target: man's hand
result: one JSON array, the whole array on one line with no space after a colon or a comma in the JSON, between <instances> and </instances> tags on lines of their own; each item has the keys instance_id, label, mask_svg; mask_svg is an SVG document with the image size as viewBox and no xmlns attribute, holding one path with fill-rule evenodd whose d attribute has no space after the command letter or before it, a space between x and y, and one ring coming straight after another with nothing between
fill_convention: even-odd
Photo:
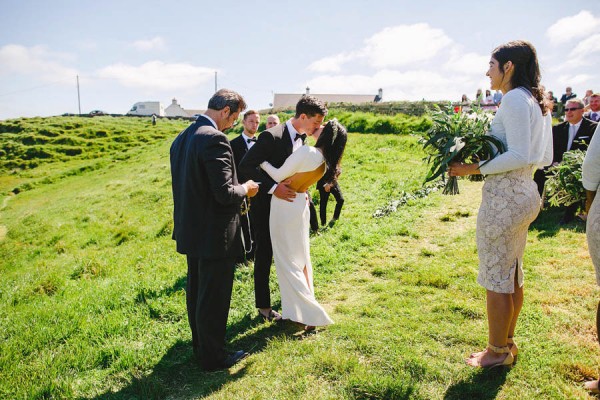
<instances>
[{"instance_id":1,"label":"man's hand","mask_svg":"<svg viewBox=\"0 0 600 400\"><path fill-rule=\"evenodd\" d=\"M329 193L332 186L332 185L328 183L323 186L325 192Z\"/></svg>"},{"instance_id":2,"label":"man's hand","mask_svg":"<svg viewBox=\"0 0 600 400\"><path fill-rule=\"evenodd\" d=\"M291 181L290 180L286 180L279 183L275 189L273 193L277 198L288 201L288 202L292 202L293 200L296 196L296 192L292 189L288 187Z\"/></svg>"},{"instance_id":3,"label":"man's hand","mask_svg":"<svg viewBox=\"0 0 600 400\"><path fill-rule=\"evenodd\" d=\"M250 197L254 197L258 192L259 185L255 182L253 180L249 180L243 184L247 191L247 196Z\"/></svg>"}]
</instances>

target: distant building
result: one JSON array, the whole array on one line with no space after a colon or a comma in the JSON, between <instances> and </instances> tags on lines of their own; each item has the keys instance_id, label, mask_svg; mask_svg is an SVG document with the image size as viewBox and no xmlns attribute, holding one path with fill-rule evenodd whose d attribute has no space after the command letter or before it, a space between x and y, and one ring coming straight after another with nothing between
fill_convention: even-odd
<instances>
[{"instance_id":1,"label":"distant building","mask_svg":"<svg viewBox=\"0 0 600 400\"><path fill-rule=\"evenodd\" d=\"M165 116L170 117L191 117L196 114L200 114L204 113L204 110L190 109L185 109L178 104L177 99L173 97L172 102L169 106L165 108Z\"/></svg>"},{"instance_id":2,"label":"distant building","mask_svg":"<svg viewBox=\"0 0 600 400\"><path fill-rule=\"evenodd\" d=\"M378 95L344 94L311 94L326 103L344 103L357 104L379 102L382 100L383 90L379 88ZM294 108L297 103L304 94L287 94L275 93L272 107L275 109L279 109ZM310 94L310 88L306 87L306 94Z\"/></svg>"}]
</instances>

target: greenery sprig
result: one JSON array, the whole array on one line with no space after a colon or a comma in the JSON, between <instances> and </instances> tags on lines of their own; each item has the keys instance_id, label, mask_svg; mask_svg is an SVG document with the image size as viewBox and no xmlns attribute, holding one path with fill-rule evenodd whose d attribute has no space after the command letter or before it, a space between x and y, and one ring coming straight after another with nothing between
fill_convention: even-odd
<instances>
[{"instance_id":1,"label":"greenery sprig","mask_svg":"<svg viewBox=\"0 0 600 400\"><path fill-rule=\"evenodd\" d=\"M585 156L585 152L581 150L572 150L564 153L562 162L549 168L549 176L545 184L546 194L552 206L568 206L585 200L586 194L582 182L582 166Z\"/></svg>"},{"instance_id":2,"label":"greenery sprig","mask_svg":"<svg viewBox=\"0 0 600 400\"><path fill-rule=\"evenodd\" d=\"M437 106L430 113L432 121L432 126L421 140L425 151L430 154L424 159L430 164L430 168L425 179L425 183L433 180L441 176L443 178L451 162L478 162L482 160L488 161L506 150L504 144L498 138L487 134L493 116L479 108L474 108L469 112L454 112L454 108L450 105L443 109ZM457 177L449 177L442 193L453 195L459 193Z\"/></svg>"}]
</instances>

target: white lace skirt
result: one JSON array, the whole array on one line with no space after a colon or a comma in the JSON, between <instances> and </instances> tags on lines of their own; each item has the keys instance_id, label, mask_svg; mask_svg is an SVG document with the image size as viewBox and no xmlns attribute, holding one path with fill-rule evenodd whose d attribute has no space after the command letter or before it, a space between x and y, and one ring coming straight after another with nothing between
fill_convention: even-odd
<instances>
[{"instance_id":1,"label":"white lace skirt","mask_svg":"<svg viewBox=\"0 0 600 400\"><path fill-rule=\"evenodd\" d=\"M586 233L589 251L595 270L597 284L600 285L600 195L597 194L590 208L586 223Z\"/></svg>"},{"instance_id":2,"label":"white lace skirt","mask_svg":"<svg viewBox=\"0 0 600 400\"><path fill-rule=\"evenodd\" d=\"M514 293L515 273L519 287L523 286L523 276L522 261L527 238L528 227L538 215L540 208L541 200L535 183L532 178L532 167L528 167L499 174L487 175L482 192L482 202L478 213L476 233L479 262L479 271L477 282L488 290L499 293Z\"/></svg>"}]
</instances>

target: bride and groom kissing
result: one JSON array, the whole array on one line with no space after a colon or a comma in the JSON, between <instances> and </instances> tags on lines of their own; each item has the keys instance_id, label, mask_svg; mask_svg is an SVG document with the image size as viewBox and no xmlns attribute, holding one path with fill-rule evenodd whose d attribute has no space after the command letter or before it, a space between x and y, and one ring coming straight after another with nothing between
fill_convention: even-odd
<instances>
[{"instance_id":1,"label":"bride and groom kissing","mask_svg":"<svg viewBox=\"0 0 600 400\"><path fill-rule=\"evenodd\" d=\"M257 141L247 152L236 171L229 142L222 132L231 127L246 106L242 96L230 90L222 89L210 99L207 112L177 136L171 147L170 155L174 204L174 223L173 238L177 244L177 251L187 256L188 276L186 299L194 353L203 369L211 371L230 367L249 354L241 350L230 354L225 352L225 331L231 297L235 259L241 248L239 207L246 196L251 197L255 223L256 245L254 273L256 305L260 315L269 320L287 319L303 324L307 330L333 322L315 298L309 244L309 209L308 188L322 178L333 180L347 141L347 131L334 119L321 126L327 113L326 105L313 96L303 96L297 104L295 116L286 122L262 132ZM282 315L271 309L269 284L270 266L274 258L281 295ZM307 135L317 137L315 147L303 145Z\"/></svg>"}]
</instances>

